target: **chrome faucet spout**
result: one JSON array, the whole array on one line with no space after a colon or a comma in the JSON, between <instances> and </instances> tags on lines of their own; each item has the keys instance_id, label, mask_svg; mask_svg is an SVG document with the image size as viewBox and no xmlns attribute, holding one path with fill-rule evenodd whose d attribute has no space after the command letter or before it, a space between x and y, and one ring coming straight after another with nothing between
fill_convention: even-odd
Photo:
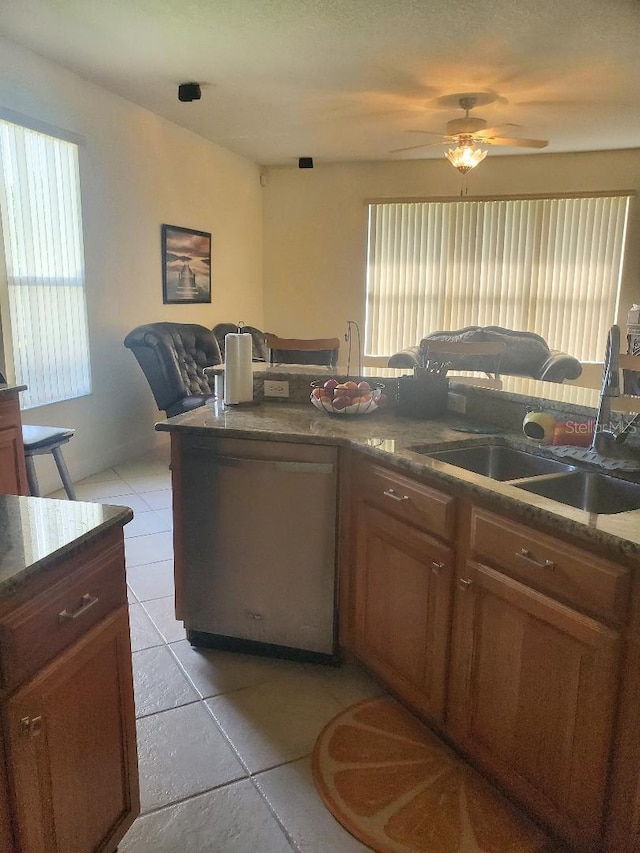
<instances>
[{"instance_id":1,"label":"chrome faucet spout","mask_svg":"<svg viewBox=\"0 0 640 853\"><path fill-rule=\"evenodd\" d=\"M616 434L611 425L611 398L620 396L619 367L620 341L620 327L614 324L609 330L603 370L603 376L598 409L592 442L590 449L602 453L616 441Z\"/></svg>"}]
</instances>

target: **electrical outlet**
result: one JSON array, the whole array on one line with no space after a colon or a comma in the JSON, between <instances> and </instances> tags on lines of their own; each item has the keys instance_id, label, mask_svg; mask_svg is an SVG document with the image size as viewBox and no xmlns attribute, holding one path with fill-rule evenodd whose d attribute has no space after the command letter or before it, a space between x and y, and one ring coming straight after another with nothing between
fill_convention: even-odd
<instances>
[{"instance_id":1,"label":"electrical outlet","mask_svg":"<svg viewBox=\"0 0 640 853\"><path fill-rule=\"evenodd\" d=\"M270 397L289 398L289 381L274 381L264 380L264 397Z\"/></svg>"},{"instance_id":2,"label":"electrical outlet","mask_svg":"<svg viewBox=\"0 0 640 853\"><path fill-rule=\"evenodd\" d=\"M449 392L447 406L448 410L459 414L465 414L466 410L466 399L465 395L452 392Z\"/></svg>"}]
</instances>

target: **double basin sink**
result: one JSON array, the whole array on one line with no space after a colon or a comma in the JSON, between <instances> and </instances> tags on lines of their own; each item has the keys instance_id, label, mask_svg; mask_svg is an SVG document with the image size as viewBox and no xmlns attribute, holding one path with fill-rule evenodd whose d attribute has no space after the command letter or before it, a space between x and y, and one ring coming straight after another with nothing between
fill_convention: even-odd
<instances>
[{"instance_id":1,"label":"double basin sink","mask_svg":"<svg viewBox=\"0 0 640 853\"><path fill-rule=\"evenodd\" d=\"M640 485L596 472L578 470L575 466L504 446L485 445L433 452L425 446L419 445L409 448L430 458L500 481L507 482L516 487L591 513L611 514L633 510L640 508Z\"/></svg>"}]
</instances>

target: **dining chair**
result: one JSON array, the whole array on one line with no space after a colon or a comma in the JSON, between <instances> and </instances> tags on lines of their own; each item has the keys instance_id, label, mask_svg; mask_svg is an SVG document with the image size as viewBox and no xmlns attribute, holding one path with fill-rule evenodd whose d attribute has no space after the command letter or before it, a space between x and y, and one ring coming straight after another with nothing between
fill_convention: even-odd
<instances>
[{"instance_id":1,"label":"dining chair","mask_svg":"<svg viewBox=\"0 0 640 853\"><path fill-rule=\"evenodd\" d=\"M284 363L291 364L336 366L339 352L340 342L339 338L313 339L287 339L268 334L265 338L270 354L270 364Z\"/></svg>"}]
</instances>

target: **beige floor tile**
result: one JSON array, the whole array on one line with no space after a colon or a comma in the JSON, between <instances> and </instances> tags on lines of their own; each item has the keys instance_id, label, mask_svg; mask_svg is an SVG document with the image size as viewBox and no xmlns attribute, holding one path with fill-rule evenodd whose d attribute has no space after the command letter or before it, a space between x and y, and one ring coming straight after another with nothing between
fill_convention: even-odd
<instances>
[{"instance_id":1,"label":"beige floor tile","mask_svg":"<svg viewBox=\"0 0 640 853\"><path fill-rule=\"evenodd\" d=\"M144 500L147 505L152 509L156 510L161 509L171 509L172 505L172 493L171 489L160 489L162 490L150 491L140 491L138 494L140 498Z\"/></svg>"},{"instance_id":2,"label":"beige floor tile","mask_svg":"<svg viewBox=\"0 0 640 853\"><path fill-rule=\"evenodd\" d=\"M347 663L340 667L331 667L312 664L306 664L308 670L316 675L326 686L329 691L344 708L348 707L360 701L382 695L386 691L384 687L354 663Z\"/></svg>"},{"instance_id":3,"label":"beige floor tile","mask_svg":"<svg viewBox=\"0 0 640 853\"><path fill-rule=\"evenodd\" d=\"M109 481L74 485L74 489L78 500L92 501L117 504L116 498L125 495L130 494L134 491L130 485L120 478Z\"/></svg>"},{"instance_id":4,"label":"beige floor tile","mask_svg":"<svg viewBox=\"0 0 640 853\"><path fill-rule=\"evenodd\" d=\"M201 702L158 713L138 720L138 753L142 811L148 811L241 778L247 774ZM209 825L209 832L215 832L215 826L212 820ZM180 846L176 851L186 849Z\"/></svg>"},{"instance_id":5,"label":"beige floor tile","mask_svg":"<svg viewBox=\"0 0 640 853\"><path fill-rule=\"evenodd\" d=\"M163 509L159 509L155 511L165 524L167 529L173 529L173 513L171 508L167 508Z\"/></svg>"},{"instance_id":6,"label":"beige floor tile","mask_svg":"<svg viewBox=\"0 0 640 853\"><path fill-rule=\"evenodd\" d=\"M318 734L327 722L341 710L341 706L319 680L305 673L293 674L207 700L208 707L252 774L310 754Z\"/></svg>"},{"instance_id":7,"label":"beige floor tile","mask_svg":"<svg viewBox=\"0 0 640 853\"><path fill-rule=\"evenodd\" d=\"M254 782L264 795L273 811L300 853L328 853L328 851L340 851L340 853L365 853L371 849L362 844L347 832L336 820L323 803L313 783L310 757L302 759L262 773L254 777Z\"/></svg>"},{"instance_id":8,"label":"beige floor tile","mask_svg":"<svg viewBox=\"0 0 640 853\"><path fill-rule=\"evenodd\" d=\"M150 491L171 489L171 476L169 470L162 472L139 474L127 473L121 476L125 482L137 493Z\"/></svg>"},{"instance_id":9,"label":"beige floor tile","mask_svg":"<svg viewBox=\"0 0 640 853\"><path fill-rule=\"evenodd\" d=\"M193 702L200 698L165 645L133 652L133 671L136 715L140 717Z\"/></svg>"},{"instance_id":10,"label":"beige floor tile","mask_svg":"<svg viewBox=\"0 0 640 853\"><path fill-rule=\"evenodd\" d=\"M129 506L134 512L134 514L150 512L151 508L143 498L136 494L135 493L119 496L113 501L121 505Z\"/></svg>"},{"instance_id":11,"label":"beige floor tile","mask_svg":"<svg viewBox=\"0 0 640 853\"><path fill-rule=\"evenodd\" d=\"M118 849L119 853L291 853L292 849L266 805L250 781L240 781L141 817L136 821Z\"/></svg>"},{"instance_id":12,"label":"beige floor tile","mask_svg":"<svg viewBox=\"0 0 640 853\"><path fill-rule=\"evenodd\" d=\"M175 618L175 612L174 596L173 595L144 602L144 608L157 629L167 643L175 643L185 640L186 636L186 632L183 623Z\"/></svg>"},{"instance_id":13,"label":"beige floor tile","mask_svg":"<svg viewBox=\"0 0 640 853\"><path fill-rule=\"evenodd\" d=\"M278 678L303 673L305 665L294 662L224 651L200 649L193 648L187 640L171 644L171 650L202 697L207 698L263 683Z\"/></svg>"},{"instance_id":14,"label":"beige floor tile","mask_svg":"<svg viewBox=\"0 0 640 853\"><path fill-rule=\"evenodd\" d=\"M163 640L149 617L143 608L139 603L132 603L129 608L131 644L132 652L140 651L144 649L162 645Z\"/></svg>"},{"instance_id":15,"label":"beige floor tile","mask_svg":"<svg viewBox=\"0 0 640 853\"><path fill-rule=\"evenodd\" d=\"M138 600L145 601L174 595L174 582L173 559L126 568L127 582Z\"/></svg>"},{"instance_id":16,"label":"beige floor tile","mask_svg":"<svg viewBox=\"0 0 640 853\"><path fill-rule=\"evenodd\" d=\"M124 531L125 538L132 538L162 532L170 531L173 527L158 512L151 510L135 513L134 518L130 523L125 526Z\"/></svg>"},{"instance_id":17,"label":"beige floor tile","mask_svg":"<svg viewBox=\"0 0 640 853\"><path fill-rule=\"evenodd\" d=\"M172 559L173 555L173 535L170 531L154 533L125 540L126 567L132 567Z\"/></svg>"},{"instance_id":18,"label":"beige floor tile","mask_svg":"<svg viewBox=\"0 0 640 853\"><path fill-rule=\"evenodd\" d=\"M93 483L99 483L107 481L111 481L120 479L114 468L106 468L106 469L88 476L79 481L75 481L75 486Z\"/></svg>"},{"instance_id":19,"label":"beige floor tile","mask_svg":"<svg viewBox=\"0 0 640 853\"><path fill-rule=\"evenodd\" d=\"M127 599L129 604L133 604L138 602L138 600L129 585L127 585Z\"/></svg>"}]
</instances>

